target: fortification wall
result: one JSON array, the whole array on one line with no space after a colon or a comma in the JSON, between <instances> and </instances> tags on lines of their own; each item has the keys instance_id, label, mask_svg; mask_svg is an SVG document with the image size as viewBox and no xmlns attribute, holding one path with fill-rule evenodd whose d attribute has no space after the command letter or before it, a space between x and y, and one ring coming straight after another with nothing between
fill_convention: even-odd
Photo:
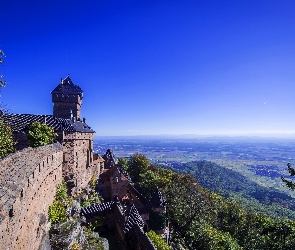
<instances>
[{"instance_id":1,"label":"fortification wall","mask_svg":"<svg viewBox=\"0 0 295 250\"><path fill-rule=\"evenodd\" d=\"M14 154L12 154L0 161L0 249L29 249L31 250L38 249L46 228L48 221L48 210L49 206L53 201L57 185L61 182L62 178L63 147L58 143L36 148L27 148Z\"/></svg>"},{"instance_id":2,"label":"fortification wall","mask_svg":"<svg viewBox=\"0 0 295 250\"><path fill-rule=\"evenodd\" d=\"M72 133L68 133L64 135L64 138L62 143L64 148L64 154L63 175L70 186L73 190L72 194L77 193L81 191L81 189L85 188L89 182L92 176L98 177L100 173L100 163L103 162L102 158L96 157L94 161L93 150L93 140L94 136L93 133L86 133L74 132Z\"/></svg>"}]
</instances>

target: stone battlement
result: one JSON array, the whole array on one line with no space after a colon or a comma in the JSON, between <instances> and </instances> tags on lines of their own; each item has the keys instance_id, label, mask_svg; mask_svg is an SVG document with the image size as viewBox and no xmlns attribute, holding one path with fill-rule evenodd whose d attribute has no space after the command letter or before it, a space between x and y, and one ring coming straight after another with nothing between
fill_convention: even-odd
<instances>
[{"instance_id":1,"label":"stone battlement","mask_svg":"<svg viewBox=\"0 0 295 250\"><path fill-rule=\"evenodd\" d=\"M49 205L53 202L57 185L62 181L63 147L58 143L53 144L36 148L27 148L8 156L0 161L0 249L38 249L39 246L46 229L46 225L48 222L48 211Z\"/></svg>"}]
</instances>

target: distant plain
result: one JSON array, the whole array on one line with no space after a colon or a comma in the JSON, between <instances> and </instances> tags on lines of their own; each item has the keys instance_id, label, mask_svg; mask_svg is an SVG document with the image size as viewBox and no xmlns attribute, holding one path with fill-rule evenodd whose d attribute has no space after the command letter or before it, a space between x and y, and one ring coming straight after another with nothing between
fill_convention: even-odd
<instances>
[{"instance_id":1,"label":"distant plain","mask_svg":"<svg viewBox=\"0 0 295 250\"><path fill-rule=\"evenodd\" d=\"M240 173L260 185L267 187L271 187L289 194L293 197L295 197L294 193L286 188L281 181L281 176L288 177L287 163L295 164L295 140L291 139L248 137L219 137L197 138L190 139L186 138L152 137L112 137L108 138L103 138L95 139L94 144L95 153L104 154L108 147L112 149L116 157L127 157L137 152L142 153L153 162L175 167L178 164L192 161L205 160L213 162Z\"/></svg>"}]
</instances>

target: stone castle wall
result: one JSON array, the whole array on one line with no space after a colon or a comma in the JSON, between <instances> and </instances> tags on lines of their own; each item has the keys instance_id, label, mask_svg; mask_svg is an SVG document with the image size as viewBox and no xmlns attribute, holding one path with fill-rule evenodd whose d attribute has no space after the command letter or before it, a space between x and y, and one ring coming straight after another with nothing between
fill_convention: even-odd
<instances>
[{"instance_id":1,"label":"stone castle wall","mask_svg":"<svg viewBox=\"0 0 295 250\"><path fill-rule=\"evenodd\" d=\"M58 143L36 148L27 148L14 154L12 154L0 161L0 249L38 249L43 236L45 232L48 221L48 210L49 206L53 201L56 191L57 185L61 182L62 178L63 147Z\"/></svg>"},{"instance_id":2,"label":"stone castle wall","mask_svg":"<svg viewBox=\"0 0 295 250\"><path fill-rule=\"evenodd\" d=\"M62 144L64 153L63 160L62 170L63 176L67 182L69 189L73 190L72 194L77 193L81 191L81 189L85 188L93 176L98 177L100 173L101 166L103 165L103 159L97 155L93 155L93 144L94 134L92 133L71 132L57 131L58 135L56 140ZM26 130L19 132L15 132L14 137L17 142L17 150L23 149L29 146L29 143Z\"/></svg>"},{"instance_id":3,"label":"stone castle wall","mask_svg":"<svg viewBox=\"0 0 295 250\"><path fill-rule=\"evenodd\" d=\"M93 152L93 141L94 137L93 133L86 133L74 132L72 133L64 134L64 138L62 143L64 150L64 154L63 175L68 184L72 183L71 184L74 189L73 192L77 193L87 186L92 177L98 178L100 171L100 166L103 162L103 159L100 157L94 157Z\"/></svg>"}]
</instances>

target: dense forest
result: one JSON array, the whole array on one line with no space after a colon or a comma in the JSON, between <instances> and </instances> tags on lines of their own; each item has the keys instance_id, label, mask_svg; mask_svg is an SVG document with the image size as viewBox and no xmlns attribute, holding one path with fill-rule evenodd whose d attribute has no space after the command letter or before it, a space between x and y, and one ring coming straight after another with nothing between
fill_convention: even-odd
<instances>
[{"instance_id":1,"label":"dense forest","mask_svg":"<svg viewBox=\"0 0 295 250\"><path fill-rule=\"evenodd\" d=\"M279 217L284 217L295 220L295 204L294 199L290 196L274 189L261 186L247 178L241 174L214 163L207 161L195 161L187 163L179 164L178 163L177 168L172 169L181 173L187 173L196 178L199 184L203 187L218 193L224 197L232 199L243 205L247 209L253 209L256 211L263 212L275 219Z\"/></svg>"},{"instance_id":2,"label":"dense forest","mask_svg":"<svg viewBox=\"0 0 295 250\"><path fill-rule=\"evenodd\" d=\"M125 159L119 159L119 164L123 171L127 171L134 182L134 186L146 196L150 196L154 189L157 187L162 191L168 202L166 217L170 220L171 232L170 244L175 249L243 249L255 250L259 249L264 250L295 249L295 222L291 220L277 217L274 219L263 213L246 209L236 201L230 198L226 198L216 193L202 187L195 177L199 178L195 168L197 163L193 163L187 165L187 169L182 169L190 173L178 173L168 169L160 168L151 164L143 155L135 154L128 161ZM236 191L243 191L245 196L257 197L251 199L255 200L264 190L258 187L252 188L248 181L239 177L234 181L235 177L231 172L232 182L232 189ZM213 172L210 179L210 175L202 176L203 179L207 179L206 186L212 184L213 189L220 191L224 190L215 183L222 181L228 173L224 172L224 177L220 172L221 178L214 177ZM273 203L278 199L284 200L284 196L272 190L269 194L270 201L262 200L262 204ZM205 165L210 166L209 163L203 162L199 166ZM216 166L212 165L212 172ZM240 198L246 199L241 194ZM205 181L201 179L202 185ZM209 172L204 169L203 172Z\"/></svg>"}]
</instances>

